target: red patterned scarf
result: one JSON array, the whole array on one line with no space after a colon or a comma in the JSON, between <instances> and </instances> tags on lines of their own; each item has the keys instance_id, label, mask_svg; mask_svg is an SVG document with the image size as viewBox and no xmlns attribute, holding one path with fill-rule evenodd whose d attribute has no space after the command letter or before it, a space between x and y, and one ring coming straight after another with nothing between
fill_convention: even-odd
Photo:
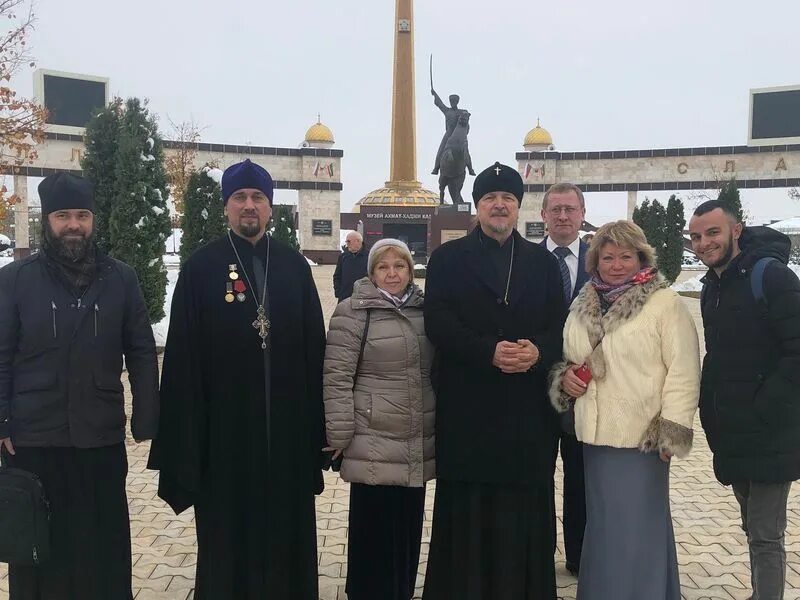
<instances>
[{"instance_id":1,"label":"red patterned scarf","mask_svg":"<svg viewBox=\"0 0 800 600\"><path fill-rule=\"evenodd\" d=\"M609 284L602 281L596 273L592 278L590 282L600 297L601 304L606 310L615 302L627 291L634 286L646 283L654 279L658 270L654 267L647 267L640 270L624 282L619 284Z\"/></svg>"}]
</instances>

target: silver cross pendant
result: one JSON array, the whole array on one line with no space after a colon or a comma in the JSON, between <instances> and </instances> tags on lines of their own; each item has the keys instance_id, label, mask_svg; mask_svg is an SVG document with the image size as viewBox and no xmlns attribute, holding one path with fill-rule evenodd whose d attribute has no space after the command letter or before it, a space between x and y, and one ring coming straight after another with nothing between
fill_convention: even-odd
<instances>
[{"instance_id":1,"label":"silver cross pendant","mask_svg":"<svg viewBox=\"0 0 800 600\"><path fill-rule=\"evenodd\" d=\"M252 324L253 328L256 329L259 336L262 340L261 347L264 351L267 347L266 342L269 332L271 326L270 322L266 317L264 306L262 305L257 308L257 317Z\"/></svg>"}]
</instances>

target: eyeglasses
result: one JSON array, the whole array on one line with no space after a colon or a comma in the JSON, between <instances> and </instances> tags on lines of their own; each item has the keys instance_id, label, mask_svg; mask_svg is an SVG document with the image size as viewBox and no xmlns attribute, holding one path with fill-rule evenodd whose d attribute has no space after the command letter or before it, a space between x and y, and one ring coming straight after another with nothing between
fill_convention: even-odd
<instances>
[{"instance_id":1,"label":"eyeglasses","mask_svg":"<svg viewBox=\"0 0 800 600\"><path fill-rule=\"evenodd\" d=\"M576 214L579 209L573 206L554 206L548 208L547 211L550 214L554 216L559 216L562 212L568 216L572 216Z\"/></svg>"}]
</instances>

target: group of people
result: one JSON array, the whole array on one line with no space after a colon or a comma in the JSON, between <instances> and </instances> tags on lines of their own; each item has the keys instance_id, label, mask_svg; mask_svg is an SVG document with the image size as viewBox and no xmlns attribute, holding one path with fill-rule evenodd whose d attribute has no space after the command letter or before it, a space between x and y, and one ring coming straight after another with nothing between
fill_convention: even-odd
<instances>
[{"instance_id":1,"label":"group of people","mask_svg":"<svg viewBox=\"0 0 800 600\"><path fill-rule=\"evenodd\" d=\"M38 476L50 501L52 557L40 566L9 565L11 600L132 599L130 536L126 495L125 415L121 379L123 356L133 396L131 431L135 441L153 440L148 466L159 471L158 494L178 513L194 506L198 544L195 599L202 600L272 598L306 600L318 599L315 495L323 491L322 467L333 465L350 484L347 581L348 599L410 600L415 589L422 536L426 482L437 479L424 600L555 600L555 471L559 449L564 467L563 505L566 569L578 578L579 600L680 600L680 586L669 500L669 464L690 452L697 406L713 454L716 479L733 488L749 543L754 600L783 599L787 498L800 472L800 282L787 266L790 240L774 230L744 227L727 206L714 200L698 206L688 225L695 253L709 268L701 301L707 353L702 368L697 330L686 306L658 272L655 254L640 228L627 220L605 224L587 245L578 236L586 214L583 192L572 184L556 184L545 194L542 211L549 235L540 245L529 242L515 230L525 186L516 169L497 163L477 175L473 191L478 223L466 237L444 244L429 257L424 293L414 282L414 260L403 241L382 238L366 251L359 233L351 232L333 278L337 305L326 332L320 302L307 260L265 233L272 211L273 183L268 172L248 160L229 167L222 176L222 195L230 232L193 253L182 267L173 298L160 384L153 336L134 270L95 249L92 187L79 177L59 172L42 181L43 250L0 269L0 440L3 463Z\"/></svg>"}]
</instances>

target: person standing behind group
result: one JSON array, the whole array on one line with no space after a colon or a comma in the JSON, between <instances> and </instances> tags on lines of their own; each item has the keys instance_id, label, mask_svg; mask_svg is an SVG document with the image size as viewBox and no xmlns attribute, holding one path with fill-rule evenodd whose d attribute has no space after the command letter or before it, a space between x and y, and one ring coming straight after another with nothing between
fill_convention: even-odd
<instances>
[{"instance_id":1,"label":"person standing behind group","mask_svg":"<svg viewBox=\"0 0 800 600\"><path fill-rule=\"evenodd\" d=\"M700 408L701 420L713 454L715 475L722 484L731 485L741 510L742 526L746 534L750 552L752 600L783 600L786 575L785 531L787 524L787 501L792 483L800 477L800 281L787 264L791 248L790 237L768 227L743 227L728 205L715 200L699 204L690 220L689 229L693 249L709 270L705 277L701 305L707 352L704 362Z\"/></svg>"},{"instance_id":2,"label":"person standing behind group","mask_svg":"<svg viewBox=\"0 0 800 600\"><path fill-rule=\"evenodd\" d=\"M340 302L348 298L352 295L354 283L367 275L367 254L363 246L363 239L360 233L356 231L351 231L347 234L345 243L346 249L339 255L333 277L334 292L336 299Z\"/></svg>"},{"instance_id":3,"label":"person standing behind group","mask_svg":"<svg viewBox=\"0 0 800 600\"><path fill-rule=\"evenodd\" d=\"M548 235L541 244L557 257L562 277L563 294L568 307L589 279L585 266L589 245L581 241L579 233L585 217L585 202L583 192L574 184L560 183L554 185L546 192L543 200L542 217L547 226ZM586 521L583 450L582 445L575 436L574 431L561 431L559 440L563 467L563 525L566 568L572 575L578 576ZM553 456L553 476L555 476L556 462L559 450L557 441Z\"/></svg>"},{"instance_id":4,"label":"person standing behind group","mask_svg":"<svg viewBox=\"0 0 800 600\"><path fill-rule=\"evenodd\" d=\"M472 189L479 224L469 236L443 244L430 257L426 279L425 330L437 350L436 394L437 478L432 535L423 597L427 600L556 600L556 590L553 552L552 487L552 454L556 433L556 417L547 400L546 378L550 368L561 356L561 337L565 308L558 262L545 248L524 239L515 228L524 191L522 178L514 168L496 163L479 174Z\"/></svg>"},{"instance_id":5,"label":"person standing behind group","mask_svg":"<svg viewBox=\"0 0 800 600\"><path fill-rule=\"evenodd\" d=\"M573 303L564 330L564 360L551 371L550 397L559 412L574 410L576 434L584 449L587 520L577 591L577 600L681 600L676 551L669 502L669 471L671 456L685 456L690 451L693 437L692 425L698 404L700 359L697 331L686 306L655 267L655 256L641 229L629 221L616 221L599 228L587 255L586 267L593 277Z\"/></svg>"},{"instance_id":6,"label":"person standing behind group","mask_svg":"<svg viewBox=\"0 0 800 600\"><path fill-rule=\"evenodd\" d=\"M413 282L413 261L408 247L397 239L382 239L373 246L368 256L369 276L356 282L352 297L337 306L330 322L324 369L324 393L327 439L336 459L343 451L342 478L351 483L349 511L347 593L349 600L409 600L414 593L421 541L426 482L435 477L434 444L435 397L429 377L434 351L425 334L423 318L423 293Z\"/></svg>"}]
</instances>

